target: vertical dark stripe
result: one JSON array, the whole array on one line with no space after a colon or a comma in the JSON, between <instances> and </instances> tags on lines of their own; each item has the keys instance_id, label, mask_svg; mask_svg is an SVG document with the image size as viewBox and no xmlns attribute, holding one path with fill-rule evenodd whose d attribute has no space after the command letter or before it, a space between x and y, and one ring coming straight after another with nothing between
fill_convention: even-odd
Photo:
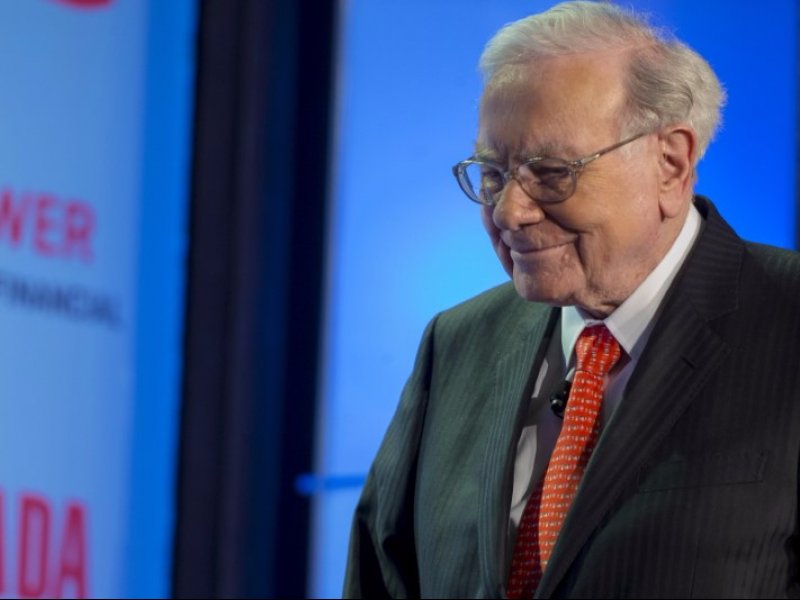
<instances>
[{"instance_id":1,"label":"vertical dark stripe","mask_svg":"<svg viewBox=\"0 0 800 600\"><path fill-rule=\"evenodd\" d=\"M294 540L295 547L292 552L277 551L275 562L277 573L274 594L279 597L295 597L306 582L306 562L308 555L310 498L294 493L294 482L299 474L313 471L314 419L318 382L320 335L325 269L324 253L327 246L327 200L329 192L332 101L338 9L336 0L304 0L296 3L297 48L298 72L295 102L294 132L296 144L294 150L291 236L290 241L291 271L288 275L287 315L291 331L284 348L286 364L283 394L286 412L283 421L282 467L278 484L284 493L279 497L276 536L278 540ZM270 146L272 152L281 153L280 147ZM281 85L279 78L272 78L273 84ZM272 177L277 180L282 174L275 172Z\"/></svg>"},{"instance_id":2,"label":"vertical dark stripe","mask_svg":"<svg viewBox=\"0 0 800 600\"><path fill-rule=\"evenodd\" d=\"M173 593L175 597L302 597L306 594L309 502L294 491L294 478L312 469L319 332L326 223L329 123L336 9L335 0L203 0L201 8L192 190L184 384Z\"/></svg>"},{"instance_id":3,"label":"vertical dark stripe","mask_svg":"<svg viewBox=\"0 0 800 600\"><path fill-rule=\"evenodd\" d=\"M220 349L226 346L229 334L228 312L230 280L232 214L218 199L231 194L234 164L235 98L231 97L232 81L229 68L237 61L236 31L239 3L233 1L227 8L205 1L200 9L194 131L194 147L190 217L190 249L188 269L183 394L179 456L175 550L173 568L173 595L180 597L215 596L218 573L215 554L221 501L223 438L221 434L225 427L225 406L219 399L225 395L227 377ZM212 177L204 169L216 160ZM214 343L202 343L203 338Z\"/></svg>"}]
</instances>

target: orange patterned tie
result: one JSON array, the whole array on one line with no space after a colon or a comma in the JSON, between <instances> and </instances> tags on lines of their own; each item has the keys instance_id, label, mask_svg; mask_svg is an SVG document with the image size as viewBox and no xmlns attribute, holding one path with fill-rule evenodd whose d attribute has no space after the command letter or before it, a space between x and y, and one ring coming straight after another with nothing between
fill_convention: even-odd
<instances>
[{"instance_id":1,"label":"orange patterned tie","mask_svg":"<svg viewBox=\"0 0 800 600\"><path fill-rule=\"evenodd\" d=\"M583 329L575 348L577 362L575 375L569 395L561 430L544 476L532 492L524 510L519 526L507 589L508 598L531 598L546 567L559 532L575 494L598 437L604 378L621 356L621 351L617 341L603 324Z\"/></svg>"}]
</instances>

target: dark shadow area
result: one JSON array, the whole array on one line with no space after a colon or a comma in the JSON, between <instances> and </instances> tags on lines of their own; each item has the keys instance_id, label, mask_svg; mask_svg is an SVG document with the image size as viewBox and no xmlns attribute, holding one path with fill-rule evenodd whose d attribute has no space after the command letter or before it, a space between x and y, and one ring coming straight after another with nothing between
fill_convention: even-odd
<instances>
[{"instance_id":1,"label":"dark shadow area","mask_svg":"<svg viewBox=\"0 0 800 600\"><path fill-rule=\"evenodd\" d=\"M298 474L312 471L319 336L324 269L332 80L335 51L336 9L334 1L205 0L201 2L190 233L184 379L173 584L174 597L299 597L305 595L310 500L295 493L294 481Z\"/></svg>"}]
</instances>

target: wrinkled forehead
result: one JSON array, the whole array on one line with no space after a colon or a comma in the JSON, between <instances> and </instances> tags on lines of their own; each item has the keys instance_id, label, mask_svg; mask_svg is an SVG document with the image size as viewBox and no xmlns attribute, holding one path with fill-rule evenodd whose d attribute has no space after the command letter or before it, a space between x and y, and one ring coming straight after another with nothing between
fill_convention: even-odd
<instances>
[{"instance_id":1,"label":"wrinkled forehead","mask_svg":"<svg viewBox=\"0 0 800 600\"><path fill-rule=\"evenodd\" d=\"M537 124L536 113L540 112L546 99L541 92L542 74L532 67L515 66L505 68L494 76L486 85L480 101L477 149L483 152L506 156L524 148L552 143L545 140L552 138L545 129L558 129L558 124L552 118L546 123Z\"/></svg>"},{"instance_id":2,"label":"wrinkled forehead","mask_svg":"<svg viewBox=\"0 0 800 600\"><path fill-rule=\"evenodd\" d=\"M579 156L583 150L593 151L595 142L606 146L618 133L625 100L623 70L611 60L600 61L595 58L574 55L548 59L533 65L514 65L501 68L487 84L481 98L476 153L501 159L522 155Z\"/></svg>"}]
</instances>

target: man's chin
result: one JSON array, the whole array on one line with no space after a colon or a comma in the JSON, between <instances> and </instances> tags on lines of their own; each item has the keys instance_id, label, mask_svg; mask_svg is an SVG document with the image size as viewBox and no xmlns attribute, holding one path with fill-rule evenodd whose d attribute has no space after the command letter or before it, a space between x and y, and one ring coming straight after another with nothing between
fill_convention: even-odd
<instances>
[{"instance_id":1,"label":"man's chin","mask_svg":"<svg viewBox=\"0 0 800 600\"><path fill-rule=\"evenodd\" d=\"M540 284L535 285L527 278L516 276L512 278L516 289L519 296L528 301L548 304L554 306L566 306L572 304L570 295L561 290L554 289Z\"/></svg>"}]
</instances>

